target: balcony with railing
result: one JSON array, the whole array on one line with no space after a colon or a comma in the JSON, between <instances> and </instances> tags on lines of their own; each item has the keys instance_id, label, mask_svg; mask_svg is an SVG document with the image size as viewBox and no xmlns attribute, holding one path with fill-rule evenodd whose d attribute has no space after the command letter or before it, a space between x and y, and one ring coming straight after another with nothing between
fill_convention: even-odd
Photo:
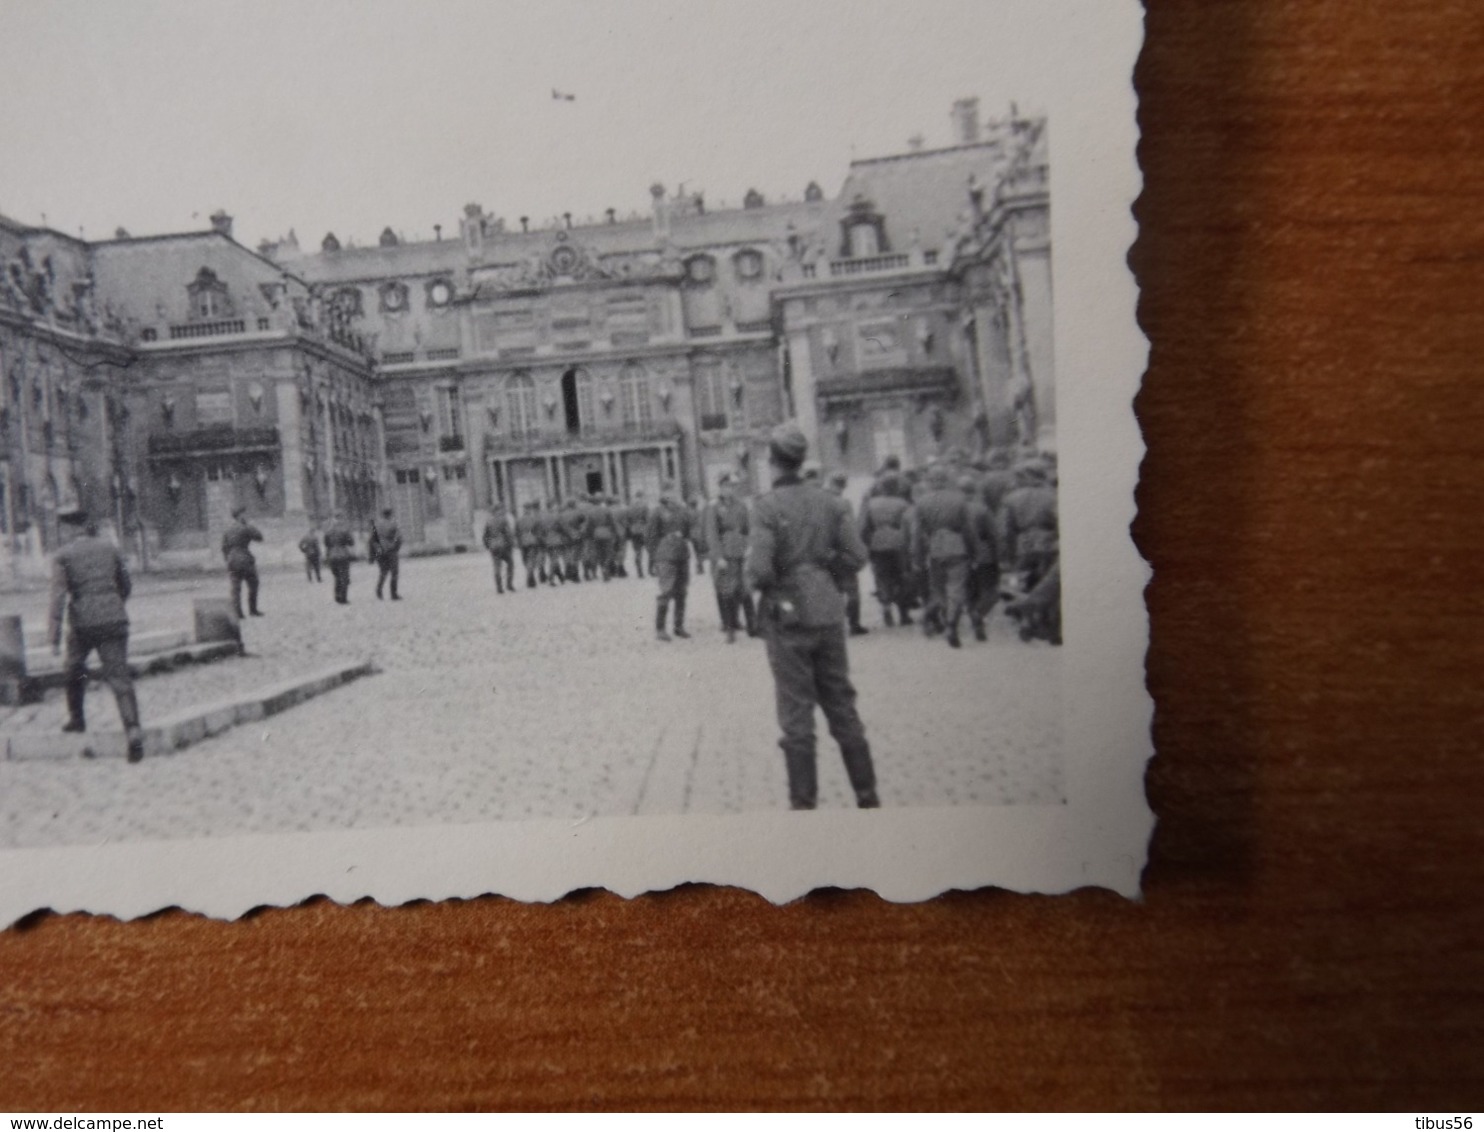
<instances>
[{"instance_id":1,"label":"balcony with railing","mask_svg":"<svg viewBox=\"0 0 1484 1132\"><path fill-rule=\"evenodd\" d=\"M487 456L512 456L587 450L609 447L629 447L652 443L670 443L683 436L681 426L671 418L645 424L637 423L597 427L574 433L555 429L514 436L507 434L484 434L484 448Z\"/></svg>"},{"instance_id":2,"label":"balcony with railing","mask_svg":"<svg viewBox=\"0 0 1484 1132\"><path fill-rule=\"evenodd\" d=\"M168 333L171 341L245 334L246 330L246 321L242 319L223 319L212 321L170 325Z\"/></svg>"},{"instance_id":3,"label":"balcony with railing","mask_svg":"<svg viewBox=\"0 0 1484 1132\"><path fill-rule=\"evenodd\" d=\"M158 432L148 436L147 447L150 460L185 459L200 456L215 456L277 452L281 446L277 427L234 428L229 425L212 425L191 430L176 432Z\"/></svg>"},{"instance_id":4,"label":"balcony with railing","mask_svg":"<svg viewBox=\"0 0 1484 1132\"><path fill-rule=\"evenodd\" d=\"M903 270L910 266L911 257L903 252L830 261L830 277L841 277L872 273Z\"/></svg>"}]
</instances>

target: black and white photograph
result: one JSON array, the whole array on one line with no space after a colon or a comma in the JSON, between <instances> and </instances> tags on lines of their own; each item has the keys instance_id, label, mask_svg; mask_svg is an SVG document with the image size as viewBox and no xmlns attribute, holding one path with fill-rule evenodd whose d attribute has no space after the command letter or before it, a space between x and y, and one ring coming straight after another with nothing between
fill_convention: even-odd
<instances>
[{"instance_id":1,"label":"black and white photograph","mask_svg":"<svg viewBox=\"0 0 1484 1132\"><path fill-rule=\"evenodd\" d=\"M1138 184L1130 69L1141 38L1138 4L967 2L534 3L49 3L8 2L0 68L0 779L0 920L46 906L138 915L173 904L223 916L319 894L391 901L493 892L541 900L587 885L630 894L696 880L738 884L784 900L824 884L873 887L892 900L985 884L1053 892L1091 883L1134 894L1151 821L1141 792L1150 712L1143 686L1145 568L1127 537L1141 447L1130 406L1145 360L1126 257Z\"/></svg>"}]
</instances>

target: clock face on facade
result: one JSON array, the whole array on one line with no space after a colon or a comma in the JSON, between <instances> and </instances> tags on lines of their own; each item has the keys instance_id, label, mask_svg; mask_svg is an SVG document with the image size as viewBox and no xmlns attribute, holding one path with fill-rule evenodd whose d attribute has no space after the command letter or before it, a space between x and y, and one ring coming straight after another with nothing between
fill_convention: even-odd
<instances>
[{"instance_id":1,"label":"clock face on facade","mask_svg":"<svg viewBox=\"0 0 1484 1132\"><path fill-rule=\"evenodd\" d=\"M434 305L441 306L445 305L451 300L451 290L449 286L446 282L441 281L434 283L430 291L430 296Z\"/></svg>"},{"instance_id":2,"label":"clock face on facade","mask_svg":"<svg viewBox=\"0 0 1484 1132\"><path fill-rule=\"evenodd\" d=\"M554 272L559 275L569 275L573 273L578 265L579 257L575 249L567 245L563 245L556 248L552 253L550 259L551 266Z\"/></svg>"}]
</instances>

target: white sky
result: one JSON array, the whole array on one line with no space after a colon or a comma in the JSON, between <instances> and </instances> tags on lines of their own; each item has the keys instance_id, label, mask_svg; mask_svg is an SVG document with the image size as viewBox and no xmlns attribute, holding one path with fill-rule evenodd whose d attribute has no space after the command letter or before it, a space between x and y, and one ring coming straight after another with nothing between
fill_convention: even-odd
<instances>
[{"instance_id":1,"label":"white sky","mask_svg":"<svg viewBox=\"0 0 1484 1132\"><path fill-rule=\"evenodd\" d=\"M326 233L370 245L386 224L410 238L430 238L436 222L451 236L466 201L477 201L512 224L524 213L537 223L570 210L576 217L648 209L651 182L703 189L709 205L736 204L753 185L770 198L799 196L811 178L834 194L851 159L902 151L915 132L933 146L950 143L949 107L957 96L979 95L982 117L1001 116L1015 98L1023 111L1044 108L1045 60L1017 47L1051 11L1026 5L1013 24L1005 5L984 0L769 0L707 4L693 0L354 0L0 0L0 213L101 239L122 225L135 234L205 228L209 213L222 206L236 218L235 236L249 246L295 229L308 250ZM552 100L552 88L576 94L576 102Z\"/></svg>"}]
</instances>

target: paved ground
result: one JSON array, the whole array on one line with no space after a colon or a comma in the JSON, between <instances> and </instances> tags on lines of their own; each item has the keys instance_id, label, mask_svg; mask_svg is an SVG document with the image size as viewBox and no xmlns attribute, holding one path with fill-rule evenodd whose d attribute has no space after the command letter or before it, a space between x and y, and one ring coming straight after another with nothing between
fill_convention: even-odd
<instances>
[{"instance_id":1,"label":"paved ground","mask_svg":"<svg viewBox=\"0 0 1484 1132\"><path fill-rule=\"evenodd\" d=\"M723 641L708 577L693 578L691 640L664 645L652 639L653 582L634 579L495 595L486 556L472 554L404 562L401 603L375 601L373 567L357 565L348 608L331 602L329 575L317 586L286 570L264 574L263 605L269 616L244 625L249 657L140 681L141 706L146 716L290 677L341 658L374 657L384 671L251 728L240 728L171 756L132 765L116 760L0 764L0 845L35 846L143 838L634 813L731 812L785 807L786 790L773 713L771 682L760 640ZM886 806L1045 803L1060 800L1059 649L1020 643L1007 623L996 620L988 644L970 642L958 653L909 629L880 629L851 642L852 668ZM191 598L223 592L225 582L146 582L130 608L138 628L188 624ZM821 806L851 805L843 768L821 721ZM60 727L64 713L56 692L44 704L0 716L0 729ZM117 725L110 693L101 687L89 692L89 716L107 726ZM3 603L39 627L42 596L16 594Z\"/></svg>"}]
</instances>

